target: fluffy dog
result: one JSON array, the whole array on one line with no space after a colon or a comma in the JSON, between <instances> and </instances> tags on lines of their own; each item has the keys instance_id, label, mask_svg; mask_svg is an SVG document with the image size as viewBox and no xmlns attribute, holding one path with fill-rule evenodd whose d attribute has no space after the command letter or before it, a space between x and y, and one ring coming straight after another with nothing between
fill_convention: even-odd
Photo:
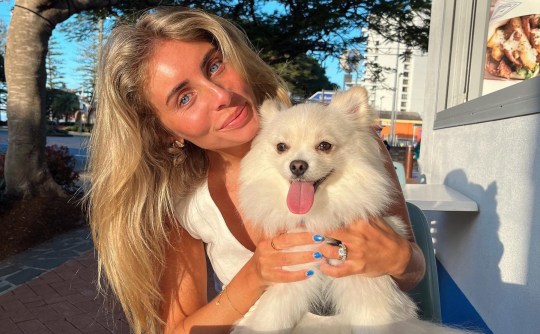
<instances>
[{"instance_id":1,"label":"fluffy dog","mask_svg":"<svg viewBox=\"0 0 540 334\"><path fill-rule=\"evenodd\" d=\"M254 140L250 151L242 161L240 177L240 206L245 217L271 237L282 231L309 231L323 235L359 218L383 216L390 203L392 187L384 168L380 149L373 132L374 117L368 107L366 91L362 88L354 88L346 92L335 95L330 105L308 103L287 108L272 100L265 101L260 109L262 124L261 131ZM454 330L417 320L415 303L399 289L390 276L369 278L356 275L335 279L324 275L313 264L284 268L289 270L310 269L315 271L314 276L301 282L273 284L234 329L234 333L287 333L291 332L354 333L454 333ZM386 217L387 222L400 234L404 233L403 223L396 217ZM335 315L330 317L314 316L309 311L323 308L334 310ZM309 250L308 246L293 250Z\"/></svg>"}]
</instances>

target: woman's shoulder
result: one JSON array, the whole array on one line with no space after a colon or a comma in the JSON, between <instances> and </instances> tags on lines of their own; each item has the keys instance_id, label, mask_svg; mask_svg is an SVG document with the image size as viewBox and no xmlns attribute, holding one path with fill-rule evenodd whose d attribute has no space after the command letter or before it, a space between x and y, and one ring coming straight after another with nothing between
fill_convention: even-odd
<instances>
[{"instance_id":1,"label":"woman's shoulder","mask_svg":"<svg viewBox=\"0 0 540 334\"><path fill-rule=\"evenodd\" d=\"M207 182L204 182L195 188L190 193L185 196L177 197L174 204L174 215L182 227L186 230L194 237L198 239L204 239L210 233L212 233L211 223L216 221L214 219L208 219L215 214L215 205L210 196L208 189Z\"/></svg>"}]
</instances>

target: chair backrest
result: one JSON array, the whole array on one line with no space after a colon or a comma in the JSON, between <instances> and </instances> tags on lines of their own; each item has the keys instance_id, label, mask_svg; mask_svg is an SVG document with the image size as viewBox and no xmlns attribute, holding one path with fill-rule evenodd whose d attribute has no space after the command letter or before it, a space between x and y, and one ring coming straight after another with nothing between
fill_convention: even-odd
<instances>
[{"instance_id":1,"label":"chair backrest","mask_svg":"<svg viewBox=\"0 0 540 334\"><path fill-rule=\"evenodd\" d=\"M393 161L393 163L399 182L402 189L404 189L406 182L406 177L404 167L402 163Z\"/></svg>"},{"instance_id":2,"label":"chair backrest","mask_svg":"<svg viewBox=\"0 0 540 334\"><path fill-rule=\"evenodd\" d=\"M436 262L434 249L429 224L423 212L414 204L407 202L407 207L412 227L416 242L422 251L425 259L426 267L426 272L424 277L416 287L408 292L419 307L419 318L440 324L441 320L440 297Z\"/></svg>"}]
</instances>

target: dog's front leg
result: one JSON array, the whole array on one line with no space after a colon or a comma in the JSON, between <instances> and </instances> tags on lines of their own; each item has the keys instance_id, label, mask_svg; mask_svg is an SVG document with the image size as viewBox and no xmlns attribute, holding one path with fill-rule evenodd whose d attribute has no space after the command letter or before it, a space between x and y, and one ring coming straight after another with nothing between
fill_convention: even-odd
<instances>
[{"instance_id":1,"label":"dog's front leg","mask_svg":"<svg viewBox=\"0 0 540 334\"><path fill-rule=\"evenodd\" d=\"M259 300L241 320L236 325L232 333L252 333L256 332L267 333L290 333L299 321L309 310L310 301L316 284L316 280L312 278L303 281L291 283L281 283L273 285L263 294Z\"/></svg>"}]
</instances>

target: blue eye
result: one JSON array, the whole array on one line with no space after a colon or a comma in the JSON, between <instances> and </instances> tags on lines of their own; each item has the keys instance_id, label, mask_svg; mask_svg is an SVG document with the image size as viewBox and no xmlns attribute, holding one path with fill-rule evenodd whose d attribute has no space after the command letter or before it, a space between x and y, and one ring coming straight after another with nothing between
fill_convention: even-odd
<instances>
[{"instance_id":1,"label":"blue eye","mask_svg":"<svg viewBox=\"0 0 540 334\"><path fill-rule=\"evenodd\" d=\"M209 67L209 71L211 75L212 74L216 73L219 69L221 64L221 62L217 62L213 64Z\"/></svg>"},{"instance_id":2,"label":"blue eye","mask_svg":"<svg viewBox=\"0 0 540 334\"><path fill-rule=\"evenodd\" d=\"M190 95L185 95L181 97L179 101L179 105L182 106L183 106L189 103L190 99Z\"/></svg>"}]
</instances>

